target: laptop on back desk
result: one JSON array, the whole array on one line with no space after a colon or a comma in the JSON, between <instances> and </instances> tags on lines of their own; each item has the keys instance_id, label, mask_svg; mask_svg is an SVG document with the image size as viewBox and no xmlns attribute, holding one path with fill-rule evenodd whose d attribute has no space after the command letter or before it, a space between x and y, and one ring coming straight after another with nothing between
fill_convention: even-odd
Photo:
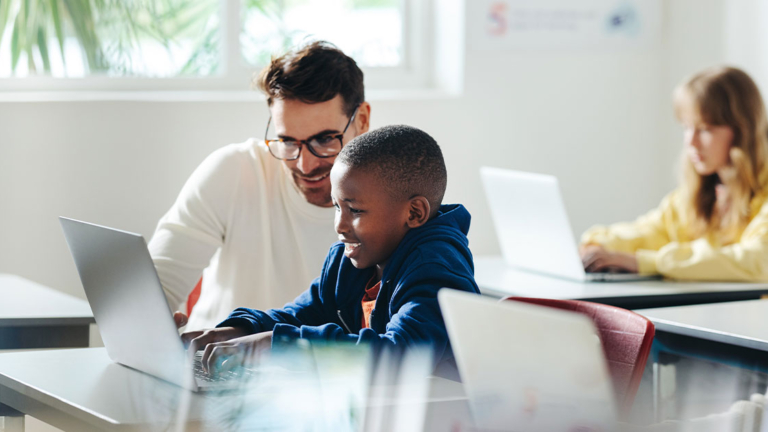
<instances>
[{"instance_id":1,"label":"laptop on back desk","mask_svg":"<svg viewBox=\"0 0 768 432\"><path fill-rule=\"evenodd\" d=\"M481 167L481 176L504 259L507 264L523 270L586 282L615 282L659 279L657 275L641 275L630 273L612 273L608 272L588 273L584 270L556 177L548 175L537 174L486 167Z\"/></svg>"}]
</instances>

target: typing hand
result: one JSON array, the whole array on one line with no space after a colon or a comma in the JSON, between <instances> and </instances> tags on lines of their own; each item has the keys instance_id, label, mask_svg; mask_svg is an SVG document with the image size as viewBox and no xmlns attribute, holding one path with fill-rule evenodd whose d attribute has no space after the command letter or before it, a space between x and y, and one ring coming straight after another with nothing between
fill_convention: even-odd
<instances>
[{"instance_id":1,"label":"typing hand","mask_svg":"<svg viewBox=\"0 0 768 432\"><path fill-rule=\"evenodd\" d=\"M636 257L632 254L617 252L610 252L598 245L585 245L580 247L580 253L583 265L586 271L591 272L620 271L634 273L638 273L638 265Z\"/></svg>"},{"instance_id":2,"label":"typing hand","mask_svg":"<svg viewBox=\"0 0 768 432\"><path fill-rule=\"evenodd\" d=\"M205 347L201 362L203 369L209 374L214 374L230 370L247 362L250 363L257 362L270 352L272 339L272 332L270 331L245 336L220 342L208 343Z\"/></svg>"},{"instance_id":3,"label":"typing hand","mask_svg":"<svg viewBox=\"0 0 768 432\"><path fill-rule=\"evenodd\" d=\"M221 328L217 328L186 332L181 335L182 341L189 351L195 352L205 348L208 344L220 342L238 338L246 335L245 331L239 328L231 327L223 327Z\"/></svg>"}]
</instances>

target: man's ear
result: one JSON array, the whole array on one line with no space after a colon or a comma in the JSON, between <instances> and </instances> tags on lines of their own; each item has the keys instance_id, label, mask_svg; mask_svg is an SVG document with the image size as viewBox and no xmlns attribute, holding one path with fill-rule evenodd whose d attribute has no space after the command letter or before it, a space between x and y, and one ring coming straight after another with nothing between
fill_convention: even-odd
<instances>
[{"instance_id":1,"label":"man's ear","mask_svg":"<svg viewBox=\"0 0 768 432\"><path fill-rule=\"evenodd\" d=\"M363 102L359 107L356 115L355 122L358 134L362 134L368 132L370 125L371 105L367 102Z\"/></svg>"},{"instance_id":2,"label":"man's ear","mask_svg":"<svg viewBox=\"0 0 768 432\"><path fill-rule=\"evenodd\" d=\"M409 213L407 221L408 228L416 228L425 224L429 219L431 211L431 207L429 201L423 196L417 196L409 200Z\"/></svg>"}]
</instances>

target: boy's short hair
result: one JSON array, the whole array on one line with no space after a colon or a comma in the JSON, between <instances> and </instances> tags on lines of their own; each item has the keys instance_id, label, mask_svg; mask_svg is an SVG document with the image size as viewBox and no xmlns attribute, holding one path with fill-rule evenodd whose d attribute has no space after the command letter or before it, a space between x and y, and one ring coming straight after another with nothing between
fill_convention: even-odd
<instances>
[{"instance_id":1,"label":"boy's short hair","mask_svg":"<svg viewBox=\"0 0 768 432\"><path fill-rule=\"evenodd\" d=\"M363 80L363 73L357 65L355 61L332 44L324 41L314 41L271 60L270 64L261 71L255 81L256 86L266 94L268 105L271 106L275 99L294 99L308 104L325 102L341 94L344 104L344 110L347 116L352 116L356 108L365 100Z\"/></svg>"},{"instance_id":2,"label":"boy's short hair","mask_svg":"<svg viewBox=\"0 0 768 432\"><path fill-rule=\"evenodd\" d=\"M417 128L404 125L392 125L383 127L359 136L354 139L343 148L336 161L344 164L353 169L362 169L376 174L382 181L383 185L395 199L409 199L419 195L426 197L430 204L433 217L442 202L447 184L447 172L441 150L436 141L427 133Z\"/></svg>"}]
</instances>

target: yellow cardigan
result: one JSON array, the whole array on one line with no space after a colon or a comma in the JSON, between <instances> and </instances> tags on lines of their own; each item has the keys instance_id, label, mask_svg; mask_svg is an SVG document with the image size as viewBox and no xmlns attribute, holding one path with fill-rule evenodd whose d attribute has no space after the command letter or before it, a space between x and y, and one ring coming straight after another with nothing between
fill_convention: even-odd
<instances>
[{"instance_id":1,"label":"yellow cardigan","mask_svg":"<svg viewBox=\"0 0 768 432\"><path fill-rule=\"evenodd\" d=\"M636 254L640 274L661 274L667 277L678 279L718 281L768 281L768 201L768 169L759 176L764 188L750 201L750 217L748 225L739 233L738 241L727 244L720 241L717 234L694 238L690 231L691 225L687 219L682 191L678 188L663 199L659 207L640 217L633 222L619 223L609 226L595 226L584 233L581 240L583 244L599 244L612 251Z\"/></svg>"}]
</instances>

